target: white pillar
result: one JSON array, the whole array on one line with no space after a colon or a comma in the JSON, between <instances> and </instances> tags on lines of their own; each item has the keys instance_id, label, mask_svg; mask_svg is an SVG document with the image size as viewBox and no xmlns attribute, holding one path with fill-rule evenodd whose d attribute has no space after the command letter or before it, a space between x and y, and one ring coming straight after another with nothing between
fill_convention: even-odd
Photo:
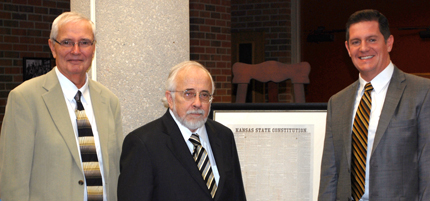
<instances>
[{"instance_id":1,"label":"white pillar","mask_svg":"<svg viewBox=\"0 0 430 201\"><path fill-rule=\"evenodd\" d=\"M164 96L164 84L170 68L178 63L189 59L189 0L183 0L71 0L71 10L83 14L92 19L96 26L96 57L92 67L91 77L110 89L120 99L122 111L124 134L127 134L138 127L159 117L166 111L160 99Z\"/></svg>"}]
</instances>

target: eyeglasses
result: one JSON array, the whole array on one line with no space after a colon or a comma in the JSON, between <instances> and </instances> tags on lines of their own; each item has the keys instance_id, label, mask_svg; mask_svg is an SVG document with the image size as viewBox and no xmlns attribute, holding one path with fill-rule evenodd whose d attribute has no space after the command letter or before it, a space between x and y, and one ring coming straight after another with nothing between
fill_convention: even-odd
<instances>
[{"instance_id":1,"label":"eyeglasses","mask_svg":"<svg viewBox=\"0 0 430 201\"><path fill-rule=\"evenodd\" d=\"M197 95L197 92L193 89L186 89L188 90L180 91L169 91L172 92L182 92L182 96L186 101L190 101L194 100ZM213 98L211 94L209 92L205 91L201 91L200 93L199 91L199 97L201 102L207 103L212 102Z\"/></svg>"},{"instance_id":2,"label":"eyeglasses","mask_svg":"<svg viewBox=\"0 0 430 201\"><path fill-rule=\"evenodd\" d=\"M87 48L91 46L96 42L95 40L93 41L87 39L81 40L77 42L73 42L72 40L64 40L60 42L55 39L51 39L54 41L60 45L60 46L68 48L74 47L75 44L78 44L78 47L83 48Z\"/></svg>"}]
</instances>

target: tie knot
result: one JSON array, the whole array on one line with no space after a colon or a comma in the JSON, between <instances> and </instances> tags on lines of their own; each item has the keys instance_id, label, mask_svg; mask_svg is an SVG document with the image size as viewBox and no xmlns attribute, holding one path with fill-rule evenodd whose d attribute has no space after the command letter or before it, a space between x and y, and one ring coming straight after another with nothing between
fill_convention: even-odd
<instances>
[{"instance_id":1,"label":"tie knot","mask_svg":"<svg viewBox=\"0 0 430 201\"><path fill-rule=\"evenodd\" d=\"M74 97L75 101L78 102L79 101L80 103L82 93L78 90L78 91Z\"/></svg>"},{"instance_id":2,"label":"tie knot","mask_svg":"<svg viewBox=\"0 0 430 201\"><path fill-rule=\"evenodd\" d=\"M369 91L373 90L373 87L371 83L370 82L365 85L365 90L366 92Z\"/></svg>"},{"instance_id":3,"label":"tie knot","mask_svg":"<svg viewBox=\"0 0 430 201\"><path fill-rule=\"evenodd\" d=\"M200 140L198 134L192 134L190 138L189 139L194 146L198 146L201 145Z\"/></svg>"},{"instance_id":4,"label":"tie knot","mask_svg":"<svg viewBox=\"0 0 430 201\"><path fill-rule=\"evenodd\" d=\"M84 108L81 101L81 97L82 93L78 90L78 91L74 97L75 100L77 105L77 110L82 111L80 110L84 110Z\"/></svg>"}]
</instances>

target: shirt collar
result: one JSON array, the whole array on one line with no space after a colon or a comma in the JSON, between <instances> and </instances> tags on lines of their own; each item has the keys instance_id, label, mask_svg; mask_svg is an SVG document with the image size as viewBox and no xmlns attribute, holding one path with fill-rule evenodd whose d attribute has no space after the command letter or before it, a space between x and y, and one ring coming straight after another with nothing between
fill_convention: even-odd
<instances>
[{"instance_id":1,"label":"shirt collar","mask_svg":"<svg viewBox=\"0 0 430 201\"><path fill-rule=\"evenodd\" d=\"M389 65L381 72L375 77L370 81L376 93L380 92L390 81L394 71L394 66L392 62L390 61ZM367 82L361 77L361 75L360 73L359 80L360 84L359 89L360 93L363 89Z\"/></svg>"},{"instance_id":2,"label":"shirt collar","mask_svg":"<svg viewBox=\"0 0 430 201\"><path fill-rule=\"evenodd\" d=\"M86 103L86 100L90 100L90 97L88 87L88 75L86 75L86 80L84 85L79 89L76 86L73 82L72 82L59 71L57 67L55 67L55 71L58 79L60 83L64 95L67 100L70 101L74 100L74 96L75 96L78 90L80 90L83 95L80 100L84 103Z\"/></svg>"}]
</instances>

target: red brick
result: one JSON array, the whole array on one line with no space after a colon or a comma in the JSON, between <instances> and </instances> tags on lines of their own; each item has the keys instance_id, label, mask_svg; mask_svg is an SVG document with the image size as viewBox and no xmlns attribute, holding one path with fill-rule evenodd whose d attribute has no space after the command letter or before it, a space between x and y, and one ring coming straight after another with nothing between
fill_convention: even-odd
<instances>
[{"instance_id":1,"label":"red brick","mask_svg":"<svg viewBox=\"0 0 430 201\"><path fill-rule=\"evenodd\" d=\"M13 50L16 51L27 51L28 50L28 46L27 45L15 44L13 46Z\"/></svg>"},{"instance_id":2,"label":"red brick","mask_svg":"<svg viewBox=\"0 0 430 201\"><path fill-rule=\"evenodd\" d=\"M12 50L13 45L11 44L3 44L0 46L0 50Z\"/></svg>"},{"instance_id":3,"label":"red brick","mask_svg":"<svg viewBox=\"0 0 430 201\"><path fill-rule=\"evenodd\" d=\"M48 10L49 12L48 8L42 7L35 7L35 13L44 14L48 14Z\"/></svg>"},{"instance_id":4,"label":"red brick","mask_svg":"<svg viewBox=\"0 0 430 201\"><path fill-rule=\"evenodd\" d=\"M200 45L203 46L210 46L210 42L212 41L209 40L200 40Z\"/></svg>"},{"instance_id":5,"label":"red brick","mask_svg":"<svg viewBox=\"0 0 430 201\"><path fill-rule=\"evenodd\" d=\"M34 43L35 39L36 38L32 37L23 36L21 37L20 38L20 43L25 43L30 44Z\"/></svg>"},{"instance_id":6,"label":"red brick","mask_svg":"<svg viewBox=\"0 0 430 201\"><path fill-rule=\"evenodd\" d=\"M55 19L57 16L43 16L43 21L45 22L52 23Z\"/></svg>"},{"instance_id":7,"label":"red brick","mask_svg":"<svg viewBox=\"0 0 430 201\"><path fill-rule=\"evenodd\" d=\"M29 51L43 51L43 46L41 45L29 45Z\"/></svg>"},{"instance_id":8,"label":"red brick","mask_svg":"<svg viewBox=\"0 0 430 201\"><path fill-rule=\"evenodd\" d=\"M8 43L18 43L19 41L19 37L15 36L13 36L5 35L4 37L4 41Z\"/></svg>"},{"instance_id":9,"label":"red brick","mask_svg":"<svg viewBox=\"0 0 430 201\"><path fill-rule=\"evenodd\" d=\"M191 3L190 1L189 5L189 9L192 10L204 10L205 7L204 4L196 3Z\"/></svg>"},{"instance_id":10,"label":"red brick","mask_svg":"<svg viewBox=\"0 0 430 201\"><path fill-rule=\"evenodd\" d=\"M13 35L18 35L23 36L27 35L27 34L26 30L22 29L12 29L11 32Z\"/></svg>"},{"instance_id":11,"label":"red brick","mask_svg":"<svg viewBox=\"0 0 430 201\"><path fill-rule=\"evenodd\" d=\"M206 25L213 25L211 26L216 25L216 20L212 19L206 19L205 22Z\"/></svg>"},{"instance_id":12,"label":"red brick","mask_svg":"<svg viewBox=\"0 0 430 201\"><path fill-rule=\"evenodd\" d=\"M37 14L29 14L28 16L28 20L33 21L42 21L42 16Z\"/></svg>"},{"instance_id":13,"label":"red brick","mask_svg":"<svg viewBox=\"0 0 430 201\"><path fill-rule=\"evenodd\" d=\"M34 27L34 22L28 21L20 21L19 26L21 28L33 29Z\"/></svg>"},{"instance_id":14,"label":"red brick","mask_svg":"<svg viewBox=\"0 0 430 201\"><path fill-rule=\"evenodd\" d=\"M32 52L22 52L20 55L20 57L35 57L35 54Z\"/></svg>"},{"instance_id":15,"label":"red brick","mask_svg":"<svg viewBox=\"0 0 430 201\"><path fill-rule=\"evenodd\" d=\"M221 47L230 48L231 48L231 42L229 41L222 41L221 43Z\"/></svg>"},{"instance_id":16,"label":"red brick","mask_svg":"<svg viewBox=\"0 0 430 201\"><path fill-rule=\"evenodd\" d=\"M57 2L53 1L44 0L43 3L43 7L48 7L55 8L56 7L56 3Z\"/></svg>"},{"instance_id":17,"label":"red brick","mask_svg":"<svg viewBox=\"0 0 430 201\"><path fill-rule=\"evenodd\" d=\"M190 47L190 51L194 53L204 53L205 49L204 47Z\"/></svg>"},{"instance_id":18,"label":"red brick","mask_svg":"<svg viewBox=\"0 0 430 201\"><path fill-rule=\"evenodd\" d=\"M13 67L8 67L6 68L5 69L5 74L20 74L21 72L21 68Z\"/></svg>"},{"instance_id":19,"label":"red brick","mask_svg":"<svg viewBox=\"0 0 430 201\"><path fill-rule=\"evenodd\" d=\"M222 55L222 60L225 61L231 61L231 55Z\"/></svg>"},{"instance_id":20,"label":"red brick","mask_svg":"<svg viewBox=\"0 0 430 201\"><path fill-rule=\"evenodd\" d=\"M204 25L200 25L199 31L202 32L210 32L211 27L209 26Z\"/></svg>"},{"instance_id":21,"label":"red brick","mask_svg":"<svg viewBox=\"0 0 430 201\"><path fill-rule=\"evenodd\" d=\"M64 3L60 2L57 2L57 8L61 8L64 9L64 12L69 11L70 11L70 0L66 1Z\"/></svg>"},{"instance_id":22,"label":"red brick","mask_svg":"<svg viewBox=\"0 0 430 201\"><path fill-rule=\"evenodd\" d=\"M46 58L50 58L51 56L50 52L45 52L43 53L35 53L35 57Z\"/></svg>"},{"instance_id":23,"label":"red brick","mask_svg":"<svg viewBox=\"0 0 430 201\"><path fill-rule=\"evenodd\" d=\"M213 48L207 47L205 53L211 54L215 54L216 52L216 48Z\"/></svg>"},{"instance_id":24,"label":"red brick","mask_svg":"<svg viewBox=\"0 0 430 201\"><path fill-rule=\"evenodd\" d=\"M35 24L35 28L38 29L46 30L50 30L50 23L36 22Z\"/></svg>"},{"instance_id":25,"label":"red brick","mask_svg":"<svg viewBox=\"0 0 430 201\"><path fill-rule=\"evenodd\" d=\"M12 17L11 13L5 12L0 12L0 19L11 19L11 15Z\"/></svg>"},{"instance_id":26,"label":"red brick","mask_svg":"<svg viewBox=\"0 0 430 201\"><path fill-rule=\"evenodd\" d=\"M231 103L232 101L232 97L230 96L222 96L222 102L225 103Z\"/></svg>"},{"instance_id":27,"label":"red brick","mask_svg":"<svg viewBox=\"0 0 430 201\"><path fill-rule=\"evenodd\" d=\"M43 5L42 4L42 0L29 0L28 3L28 5L39 6Z\"/></svg>"},{"instance_id":28,"label":"red brick","mask_svg":"<svg viewBox=\"0 0 430 201\"><path fill-rule=\"evenodd\" d=\"M204 18L210 18L211 17L211 13L207 11L200 11L199 13L199 17Z\"/></svg>"},{"instance_id":29,"label":"red brick","mask_svg":"<svg viewBox=\"0 0 430 201\"><path fill-rule=\"evenodd\" d=\"M12 66L12 60L8 59L2 59L4 58L0 59L0 66Z\"/></svg>"},{"instance_id":30,"label":"red brick","mask_svg":"<svg viewBox=\"0 0 430 201\"><path fill-rule=\"evenodd\" d=\"M221 69L213 68L215 69L211 69L211 74L213 74L217 75L221 74Z\"/></svg>"},{"instance_id":31,"label":"red brick","mask_svg":"<svg viewBox=\"0 0 430 201\"><path fill-rule=\"evenodd\" d=\"M232 75L232 72L230 68L226 69L222 69L222 74L228 76ZM218 63L222 63L227 64L223 62L218 62ZM226 64L225 66L227 66Z\"/></svg>"},{"instance_id":32,"label":"red brick","mask_svg":"<svg viewBox=\"0 0 430 201\"><path fill-rule=\"evenodd\" d=\"M190 38L190 44L191 46L198 45L199 45L200 42L201 41L196 39Z\"/></svg>"}]
</instances>

